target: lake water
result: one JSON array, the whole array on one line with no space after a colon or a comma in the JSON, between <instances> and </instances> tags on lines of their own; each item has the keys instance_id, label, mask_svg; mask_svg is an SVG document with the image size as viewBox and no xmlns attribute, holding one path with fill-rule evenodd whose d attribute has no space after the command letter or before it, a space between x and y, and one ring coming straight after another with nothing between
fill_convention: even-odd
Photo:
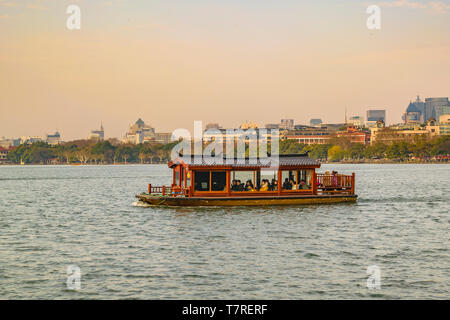
<instances>
[{"instance_id":1,"label":"lake water","mask_svg":"<svg viewBox=\"0 0 450 320\"><path fill-rule=\"evenodd\" d=\"M320 171L335 169L343 173L356 172L358 200L356 204L284 207L230 208L154 208L136 206L134 195L146 190L148 184L168 184L171 175L166 165L77 166L0 166L0 299L282 299L363 299L450 298L450 252L449 241L450 219L450 165L381 165L363 164L358 165L323 165ZM72 264L81 269L81 289L76 292L67 288L67 269ZM377 266L380 271L380 289L370 290L366 286L369 266Z\"/></svg>"}]
</instances>

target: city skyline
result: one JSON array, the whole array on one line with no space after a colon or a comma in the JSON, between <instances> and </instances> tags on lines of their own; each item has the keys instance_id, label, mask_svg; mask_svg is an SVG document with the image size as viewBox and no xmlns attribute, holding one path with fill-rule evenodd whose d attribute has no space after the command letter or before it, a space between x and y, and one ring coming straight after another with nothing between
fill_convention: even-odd
<instances>
[{"instance_id":1,"label":"city skyline","mask_svg":"<svg viewBox=\"0 0 450 320\"><path fill-rule=\"evenodd\" d=\"M322 120L321 124L335 124L344 123L353 124L356 119L356 122L362 121L364 125L372 126L375 121L367 116L370 112L381 112L384 114L379 118L388 124L411 124L409 122L405 123L405 115L408 111L412 102L411 100L410 103L404 110L401 121L386 121L389 119L384 109L369 109L365 111L363 115L347 114L347 110L345 110L343 121L332 122L317 118L310 118L310 120L304 123L300 123L295 119L277 119L280 120L281 127L283 127L283 122L290 121L292 122L292 128L294 125L311 126L315 126L309 122L313 120ZM34 138L46 136L54 134L61 135L62 141L91 139L95 136L99 136L101 140L106 139L111 139L126 140L129 133L127 132L118 136L106 135L103 125L103 120L100 123L100 131L97 129L90 129L88 136L83 136L73 137L70 139L64 139L62 131L57 128L53 131L51 130L47 130L44 135L32 134L25 134L18 136L8 136L0 133L0 138L10 139L27 137ZM274 123L263 123L257 120L253 120L235 119L233 124L226 128L235 129L240 127L243 125L248 123L256 125L260 128L266 128L271 129ZM167 130L159 130L150 123L146 123L154 132L157 131L161 133L170 133L180 128L174 128ZM201 120L193 120L196 121L202 121L203 129L207 130L209 125L218 125L222 128L221 123L217 121L205 122ZM127 126L130 129L142 120L140 116L136 122L132 122ZM448 101L448 97L431 98L427 98L427 100L433 99L444 100L444 99ZM420 97L416 96L416 101L420 101ZM188 128L190 125L186 125L182 128ZM435 120L439 120L438 116ZM427 121L423 120L423 124Z\"/></svg>"},{"instance_id":2,"label":"city skyline","mask_svg":"<svg viewBox=\"0 0 450 320\"><path fill-rule=\"evenodd\" d=\"M408 104L418 93L422 97L447 97L450 77L449 1L442 1L443 6L432 5L432 1L392 1L376 2L382 9L382 30L368 30L366 26L368 2L352 0L342 4L331 1L288 1L228 2L195 0L187 4L180 1L152 2L127 0L91 3L77 0L82 12L81 30L66 30L66 8L72 1L5 1L0 1L0 65L1 71L0 84L4 90L0 98L0 136L44 135L58 129L66 141L86 136L103 121L107 137L122 138L131 123L141 116L159 132L167 132L177 128L189 129L195 119L206 123L219 121L224 128L239 125L236 116L263 124L287 117L306 124L312 118L320 118L329 123L343 122L345 109L349 117L355 115L364 116L367 109L386 109L388 123L399 123Z\"/></svg>"}]
</instances>

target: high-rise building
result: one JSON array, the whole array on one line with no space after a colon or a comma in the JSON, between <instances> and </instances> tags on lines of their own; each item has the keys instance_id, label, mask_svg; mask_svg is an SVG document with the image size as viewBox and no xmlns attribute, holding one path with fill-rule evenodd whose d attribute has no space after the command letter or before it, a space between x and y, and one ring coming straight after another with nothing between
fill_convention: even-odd
<instances>
[{"instance_id":1,"label":"high-rise building","mask_svg":"<svg viewBox=\"0 0 450 320\"><path fill-rule=\"evenodd\" d=\"M95 130L91 131L91 133L89 137L89 139L101 141L105 140L104 139L104 129L102 123L100 129L101 130Z\"/></svg>"},{"instance_id":2,"label":"high-rise building","mask_svg":"<svg viewBox=\"0 0 450 320\"><path fill-rule=\"evenodd\" d=\"M281 119L281 123L280 127L281 129L285 129L290 130L294 128L294 120L292 119Z\"/></svg>"},{"instance_id":3,"label":"high-rise building","mask_svg":"<svg viewBox=\"0 0 450 320\"><path fill-rule=\"evenodd\" d=\"M445 114L445 110L450 106L450 103L448 97L442 97L438 98L426 98L425 101L425 121L426 121L433 118L434 119L438 121L441 115Z\"/></svg>"},{"instance_id":4,"label":"high-rise building","mask_svg":"<svg viewBox=\"0 0 450 320\"><path fill-rule=\"evenodd\" d=\"M386 123L386 111L384 110L368 110L367 113L367 117L366 126L369 127L373 127L377 122L378 121L384 121L382 122Z\"/></svg>"}]
</instances>

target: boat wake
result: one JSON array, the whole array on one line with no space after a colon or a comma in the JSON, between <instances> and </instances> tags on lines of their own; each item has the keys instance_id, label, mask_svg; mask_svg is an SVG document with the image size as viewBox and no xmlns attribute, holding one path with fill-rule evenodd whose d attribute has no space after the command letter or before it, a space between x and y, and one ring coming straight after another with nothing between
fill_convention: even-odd
<instances>
[{"instance_id":1,"label":"boat wake","mask_svg":"<svg viewBox=\"0 0 450 320\"><path fill-rule=\"evenodd\" d=\"M152 206L147 203L140 201L135 201L137 202L133 202L132 205L135 207L150 207Z\"/></svg>"}]
</instances>

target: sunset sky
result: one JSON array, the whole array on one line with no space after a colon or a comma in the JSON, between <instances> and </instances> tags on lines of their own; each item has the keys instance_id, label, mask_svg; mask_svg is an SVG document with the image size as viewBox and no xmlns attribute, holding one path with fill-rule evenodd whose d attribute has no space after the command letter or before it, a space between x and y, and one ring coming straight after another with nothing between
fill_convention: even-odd
<instances>
[{"instance_id":1,"label":"sunset sky","mask_svg":"<svg viewBox=\"0 0 450 320\"><path fill-rule=\"evenodd\" d=\"M0 0L0 136L44 135L59 130L64 140L85 138L103 122L106 137L123 137L129 125L140 117L161 132L168 132L178 128L191 128L194 120L219 123L225 127L237 127L245 119L261 124L278 122L282 118L293 118L298 123L308 123L311 118L321 118L326 122L344 122L345 107L349 116L364 115L368 108L387 109L388 123L397 123L408 104L418 93L422 98L450 96L450 1L402 0L386 1L286 0L83 0L78 1L52 0ZM382 8L382 30L368 30L366 8L374 3ZM66 26L68 4L78 4L81 9L81 30L69 31Z\"/></svg>"}]
</instances>

